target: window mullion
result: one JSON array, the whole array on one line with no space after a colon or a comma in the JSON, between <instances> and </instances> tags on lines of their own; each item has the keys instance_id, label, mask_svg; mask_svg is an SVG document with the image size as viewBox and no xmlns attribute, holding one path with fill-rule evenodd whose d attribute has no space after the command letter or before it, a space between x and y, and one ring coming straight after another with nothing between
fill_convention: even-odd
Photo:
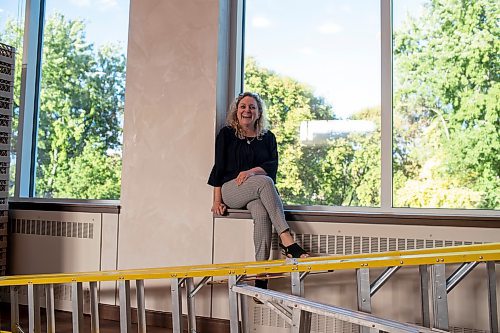
<instances>
[{"instance_id":1,"label":"window mullion","mask_svg":"<svg viewBox=\"0 0 500 333\"><path fill-rule=\"evenodd\" d=\"M24 48L22 65L19 125L16 161L16 178L15 197L33 197L35 190L35 179L37 135L39 102L40 81L41 75L41 59L43 40L43 33L45 0L27 0L26 5L27 14L25 19Z\"/></svg>"},{"instance_id":2,"label":"window mullion","mask_svg":"<svg viewBox=\"0 0 500 333\"><path fill-rule=\"evenodd\" d=\"M392 163L392 70L392 15L391 11L392 5L391 0L380 0L381 16L381 206L382 210L387 210L392 208L393 198Z\"/></svg>"},{"instance_id":3,"label":"window mullion","mask_svg":"<svg viewBox=\"0 0 500 333\"><path fill-rule=\"evenodd\" d=\"M217 105L216 126L218 131L224 125L227 111L235 96L240 93L243 87L243 71L244 55L243 51L244 25L244 0L231 1L229 0L219 1L219 18L218 45L217 86Z\"/></svg>"}]
</instances>

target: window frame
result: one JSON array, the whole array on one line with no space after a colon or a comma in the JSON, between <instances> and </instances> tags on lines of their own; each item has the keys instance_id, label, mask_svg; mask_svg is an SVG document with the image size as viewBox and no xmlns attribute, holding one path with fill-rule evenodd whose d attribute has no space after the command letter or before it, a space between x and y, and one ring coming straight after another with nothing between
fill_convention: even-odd
<instances>
[{"instance_id":1,"label":"window frame","mask_svg":"<svg viewBox=\"0 0 500 333\"><path fill-rule=\"evenodd\" d=\"M393 149L393 45L392 37L393 25L392 9L394 0L380 0L380 11L381 37L380 41L381 57L381 89L380 93L381 101L381 172L380 207L334 206L294 205L285 205L285 210L311 212L329 212L333 213L346 212L400 214L451 216L485 216L500 217L500 210L486 209L457 209L435 208L405 208L393 206L393 163L392 159ZM244 44L245 12L238 23L240 34L235 37L239 39L232 42ZM240 81L240 90L237 90L235 96L243 90L244 67L241 65L241 72L236 75L236 79ZM232 61L236 64L244 61L244 51L242 46L241 51ZM245 11L245 0L236 0L243 6Z\"/></svg>"},{"instance_id":2,"label":"window frame","mask_svg":"<svg viewBox=\"0 0 500 333\"><path fill-rule=\"evenodd\" d=\"M26 0L26 10L23 46L23 55L22 64L21 83L18 138L16 150L16 169L14 198L29 197L34 197L35 187L35 180L37 144L38 119L40 98L41 62L41 57L43 45L43 38L45 6L45 0Z\"/></svg>"},{"instance_id":3,"label":"window frame","mask_svg":"<svg viewBox=\"0 0 500 333\"><path fill-rule=\"evenodd\" d=\"M47 199L34 197L35 185L36 155L41 67L41 54L42 50L45 7L45 0L26 0L26 10L24 40L24 50L22 66L21 99L20 103L19 126L16 161L16 172L14 200L42 201ZM381 30L381 168L381 207L308 206L286 206L287 210L307 212L321 212L326 213L349 212L450 216L485 216L500 217L500 210L424 208L393 208L392 157L392 103L393 93L392 70L392 0L380 0ZM245 8L246 0L224 0L219 2L219 54L217 66L217 129L223 125L226 111L233 98L243 90L243 79ZM107 200L82 199L77 201L83 204L87 202L111 202ZM75 199L61 199L57 202L71 202Z\"/></svg>"},{"instance_id":4,"label":"window frame","mask_svg":"<svg viewBox=\"0 0 500 333\"><path fill-rule=\"evenodd\" d=\"M40 203L53 202L87 206L92 204L115 205L119 204L120 200L104 199L45 198L36 197L36 176L38 131L42 69L43 36L45 24L46 0L26 0L26 9L23 39L23 53L21 79L18 136L16 151L16 162L14 196L10 198L12 202L36 202Z\"/></svg>"}]
</instances>

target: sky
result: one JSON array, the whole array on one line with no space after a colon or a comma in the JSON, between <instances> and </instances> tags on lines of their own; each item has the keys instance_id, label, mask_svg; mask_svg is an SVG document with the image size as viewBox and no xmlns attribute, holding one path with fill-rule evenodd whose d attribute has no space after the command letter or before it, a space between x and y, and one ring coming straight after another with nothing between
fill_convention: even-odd
<instances>
[{"instance_id":1,"label":"sky","mask_svg":"<svg viewBox=\"0 0 500 333\"><path fill-rule=\"evenodd\" d=\"M316 94L322 96L332 105L337 116L345 119L355 112L367 107L380 106L380 0L246 0L245 55L254 57L260 65L283 75L291 77L310 86ZM71 19L83 18L87 25L87 38L98 46L110 41L120 43L126 51L128 24L129 0L46 0L46 10L49 15L56 10ZM422 3L427 0L394 0L393 14L396 29L408 12L415 16L421 12ZM0 0L0 27L3 27L7 17L13 17L22 23L24 15L24 0Z\"/></svg>"},{"instance_id":2,"label":"sky","mask_svg":"<svg viewBox=\"0 0 500 333\"><path fill-rule=\"evenodd\" d=\"M128 39L129 11L129 0L46 0L46 12L49 16L56 11L71 19L83 19L87 27L87 36L88 40L95 43L96 47L108 42L118 42L126 49ZM0 0L0 27L3 27L8 17L13 18L23 23L25 11L25 0Z\"/></svg>"},{"instance_id":3,"label":"sky","mask_svg":"<svg viewBox=\"0 0 500 333\"><path fill-rule=\"evenodd\" d=\"M381 74L380 67L380 0L308 0L247 0L245 35L245 55L254 57L259 65L283 75L291 77L312 87L316 94L324 97L333 107L336 115L345 118L361 109L380 105ZM414 15L418 15L423 0L395 0L394 9L395 26L399 26L408 11Z\"/></svg>"}]
</instances>

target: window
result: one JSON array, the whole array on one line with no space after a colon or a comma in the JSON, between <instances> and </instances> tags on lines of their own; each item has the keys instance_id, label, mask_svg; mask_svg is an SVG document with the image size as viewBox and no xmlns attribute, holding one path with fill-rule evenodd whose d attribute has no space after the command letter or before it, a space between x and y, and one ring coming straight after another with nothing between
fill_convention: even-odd
<instances>
[{"instance_id":1,"label":"window","mask_svg":"<svg viewBox=\"0 0 500 333\"><path fill-rule=\"evenodd\" d=\"M500 159L498 85L497 4L492 1L369 0L357 1L316 1L313 6L306 1L273 1L255 0L245 2L244 69L244 90L259 92L266 102L272 131L276 134L279 145L280 169L277 186L286 204L293 205L350 206L380 207L386 210L401 207L419 208L498 209L500 205Z\"/></svg>"},{"instance_id":2,"label":"window","mask_svg":"<svg viewBox=\"0 0 500 333\"><path fill-rule=\"evenodd\" d=\"M447 208L477 208L500 209L500 155L499 126L498 38L499 28L497 20L498 3L491 1L436 1L422 0L414 1L394 1L394 152L394 206L399 207Z\"/></svg>"},{"instance_id":3,"label":"window","mask_svg":"<svg viewBox=\"0 0 500 333\"><path fill-rule=\"evenodd\" d=\"M38 32L39 55L28 60L38 64L31 74L28 66L28 81L32 82L34 94L29 94L29 82L25 100L34 100L33 110L35 121L33 125L36 141L30 152L30 172L21 177L21 182L29 182L29 190L20 190L20 196L52 198L101 199L120 199L122 129L125 82L125 70L128 27L129 0L117 0L113 1L95 0L78 1L46 0L38 12L44 14L43 25L30 24L30 30L42 26L43 30ZM23 147L29 144L30 135L23 137ZM28 104L25 112L30 112ZM33 38L30 43L37 42Z\"/></svg>"},{"instance_id":4,"label":"window","mask_svg":"<svg viewBox=\"0 0 500 333\"><path fill-rule=\"evenodd\" d=\"M308 1L273 1L257 0L246 2L244 90L258 92L266 102L271 129L277 138L280 158L280 165L277 186L286 204L297 205L380 206L380 18L379 0L347 1L317 0L312 7Z\"/></svg>"}]
</instances>

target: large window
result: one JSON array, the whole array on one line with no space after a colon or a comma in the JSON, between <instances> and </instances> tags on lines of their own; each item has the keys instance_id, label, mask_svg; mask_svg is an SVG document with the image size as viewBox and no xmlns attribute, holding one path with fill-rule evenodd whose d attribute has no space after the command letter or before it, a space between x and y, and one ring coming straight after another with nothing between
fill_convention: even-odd
<instances>
[{"instance_id":1,"label":"large window","mask_svg":"<svg viewBox=\"0 0 500 333\"><path fill-rule=\"evenodd\" d=\"M453 208L500 208L500 108L499 57L500 43L498 39L500 32L498 21L499 9L498 2L486 0L462 1L399 0L394 3L394 206L400 207Z\"/></svg>"},{"instance_id":2,"label":"large window","mask_svg":"<svg viewBox=\"0 0 500 333\"><path fill-rule=\"evenodd\" d=\"M119 199L120 191L122 125L124 98L125 74L125 59L128 24L128 1L78 1L46 0L45 28L43 34L42 76L41 81L35 195L41 197Z\"/></svg>"},{"instance_id":3,"label":"large window","mask_svg":"<svg viewBox=\"0 0 500 333\"><path fill-rule=\"evenodd\" d=\"M282 0L278 1L255 0L246 2L244 89L259 93L265 100L271 127L278 140L280 164L277 186L286 204L312 205L380 206L380 18L379 0L347 1L324 0L315 2Z\"/></svg>"},{"instance_id":4,"label":"large window","mask_svg":"<svg viewBox=\"0 0 500 333\"><path fill-rule=\"evenodd\" d=\"M18 169L23 174L19 179L22 197L97 199L120 199L122 134L124 99L126 50L127 45L129 0L92 0L80 1L46 0L42 1L31 1L31 11L29 21L29 47L37 49L28 58L26 81L26 106L24 124L22 164ZM25 148L33 142L31 150ZM34 119L30 123L30 114Z\"/></svg>"},{"instance_id":5,"label":"large window","mask_svg":"<svg viewBox=\"0 0 500 333\"><path fill-rule=\"evenodd\" d=\"M276 1L255 0L246 2L244 48L244 89L260 93L266 102L272 130L279 141L280 171L277 185L285 203L303 205L367 206L388 209L394 207L476 209L498 209L500 205L500 148L498 54L499 46L498 5L496 1L422 0L315 1L314 5L306 1Z\"/></svg>"}]
</instances>

